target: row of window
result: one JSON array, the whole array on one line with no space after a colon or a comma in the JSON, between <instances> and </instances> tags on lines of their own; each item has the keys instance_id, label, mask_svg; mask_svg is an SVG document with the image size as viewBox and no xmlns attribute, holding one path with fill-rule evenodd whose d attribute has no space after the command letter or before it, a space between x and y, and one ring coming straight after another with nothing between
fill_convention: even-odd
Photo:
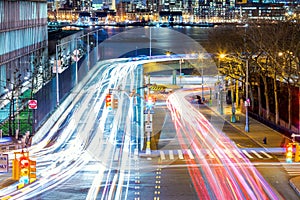
<instances>
[{"instance_id":1,"label":"row of window","mask_svg":"<svg viewBox=\"0 0 300 200\"><path fill-rule=\"evenodd\" d=\"M0 55L6 54L13 51L29 46L48 40L47 26L38 26L40 27L36 27L30 28L17 30L6 32L0 32L0 42L1 46L0 51Z\"/></svg>"},{"instance_id":2,"label":"row of window","mask_svg":"<svg viewBox=\"0 0 300 200\"><path fill-rule=\"evenodd\" d=\"M0 32L9 29L16 29L22 27L30 26L34 26L47 23L47 6L46 2L42 2L22 1L0 1Z\"/></svg>"}]
</instances>

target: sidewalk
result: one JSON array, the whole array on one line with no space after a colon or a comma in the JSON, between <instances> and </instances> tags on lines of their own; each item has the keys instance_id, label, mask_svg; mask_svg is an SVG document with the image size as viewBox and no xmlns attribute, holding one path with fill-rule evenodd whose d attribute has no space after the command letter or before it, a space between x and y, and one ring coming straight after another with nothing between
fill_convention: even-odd
<instances>
[{"instance_id":1,"label":"sidewalk","mask_svg":"<svg viewBox=\"0 0 300 200\"><path fill-rule=\"evenodd\" d=\"M245 132L245 124L246 118L245 114L240 111L241 110L236 110L236 115L239 119L237 122L233 123L231 122L232 110L232 109L231 105L227 105L227 104L223 106L223 117L225 121L229 122L233 126L239 130L243 132L249 137L254 140L263 147L268 148L281 148L292 140L277 131L265 125L254 119L249 117L249 132ZM289 182L291 186L296 192L300 197L300 175L299 177L295 177L289 180ZM210 107L214 112L219 113L217 110L216 105L214 105ZM264 143L264 138L266 138L266 140Z\"/></svg>"}]
</instances>

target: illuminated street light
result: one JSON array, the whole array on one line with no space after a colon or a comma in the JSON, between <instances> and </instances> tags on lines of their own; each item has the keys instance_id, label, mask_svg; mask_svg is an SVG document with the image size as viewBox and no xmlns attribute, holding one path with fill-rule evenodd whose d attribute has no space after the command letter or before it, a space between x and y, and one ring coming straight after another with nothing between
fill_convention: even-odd
<instances>
[{"instance_id":1,"label":"illuminated street light","mask_svg":"<svg viewBox=\"0 0 300 200\"><path fill-rule=\"evenodd\" d=\"M180 66L180 70L179 75L180 84L181 86L182 72L182 63L184 63L184 61L185 60L181 59L179 61Z\"/></svg>"},{"instance_id":2,"label":"illuminated street light","mask_svg":"<svg viewBox=\"0 0 300 200\"><path fill-rule=\"evenodd\" d=\"M247 58L246 61L246 100L245 104L246 110L245 128L245 131L248 132L249 132L249 121L248 112L248 108L250 105L250 100L248 98L248 82L249 72L248 67L249 69L248 65L249 65L248 61L249 62Z\"/></svg>"},{"instance_id":3,"label":"illuminated street light","mask_svg":"<svg viewBox=\"0 0 300 200\"><path fill-rule=\"evenodd\" d=\"M242 59L244 58L240 58L240 60L245 61L246 69L246 78L245 85L246 99L244 103L245 109L246 109L245 114L245 131L248 132L249 132L249 115L248 111L250 104L249 93L248 89L249 81L249 62L248 58ZM223 109L222 94L219 86L218 90L220 93L220 98L218 98L222 100L219 100L220 106L220 114L223 114ZM228 55L224 54L219 54L219 69L220 67L220 60L226 57ZM234 104L232 104L232 118L234 117L235 111ZM219 74L218 76L218 83L219 81ZM235 121L234 119L233 121Z\"/></svg>"},{"instance_id":4,"label":"illuminated street light","mask_svg":"<svg viewBox=\"0 0 300 200\"><path fill-rule=\"evenodd\" d=\"M203 54L199 54L199 58L201 61L201 70L202 84L202 101L203 103L205 99L204 96L204 75L203 70L204 66L203 63L204 55ZM211 97L210 98L211 100Z\"/></svg>"},{"instance_id":5,"label":"illuminated street light","mask_svg":"<svg viewBox=\"0 0 300 200\"><path fill-rule=\"evenodd\" d=\"M90 44L89 35L95 33L95 31L97 35L96 38L96 46L95 44L96 48L96 52L97 56L96 57L98 62L98 33L99 29L92 31L88 33L87 34L87 50L88 66L88 72L90 69ZM76 50L77 48L77 40L76 42Z\"/></svg>"},{"instance_id":6,"label":"illuminated street light","mask_svg":"<svg viewBox=\"0 0 300 200\"><path fill-rule=\"evenodd\" d=\"M224 111L223 113L223 87L221 90L222 84L221 82L220 84L219 75L219 71L221 67L221 60L225 58L226 56L226 54L221 53L218 58L219 62L218 78L218 87L217 85L218 89L218 106L220 114L223 115Z\"/></svg>"}]
</instances>

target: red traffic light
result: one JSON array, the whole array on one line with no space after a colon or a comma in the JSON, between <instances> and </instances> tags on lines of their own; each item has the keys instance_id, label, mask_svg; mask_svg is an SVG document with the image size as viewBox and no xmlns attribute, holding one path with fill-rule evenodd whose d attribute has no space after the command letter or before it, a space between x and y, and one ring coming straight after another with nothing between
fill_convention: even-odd
<instances>
[{"instance_id":1,"label":"red traffic light","mask_svg":"<svg viewBox=\"0 0 300 200\"><path fill-rule=\"evenodd\" d=\"M112 98L111 94L107 94L106 97L105 102L106 108L107 108L111 109L112 107Z\"/></svg>"},{"instance_id":2,"label":"red traffic light","mask_svg":"<svg viewBox=\"0 0 300 200\"><path fill-rule=\"evenodd\" d=\"M29 158L25 156L23 156L21 157L20 158L19 164L20 162L20 168L28 168L29 166Z\"/></svg>"}]
</instances>

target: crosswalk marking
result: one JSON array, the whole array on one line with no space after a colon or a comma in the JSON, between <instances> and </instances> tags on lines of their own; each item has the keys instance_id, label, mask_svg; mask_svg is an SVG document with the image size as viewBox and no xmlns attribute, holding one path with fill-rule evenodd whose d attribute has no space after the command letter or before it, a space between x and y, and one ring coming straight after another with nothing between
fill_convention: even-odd
<instances>
[{"instance_id":1,"label":"crosswalk marking","mask_svg":"<svg viewBox=\"0 0 300 200\"><path fill-rule=\"evenodd\" d=\"M253 149L241 149L241 151L237 149L213 149L215 150L211 151L208 149L202 149L196 148L198 149L168 150L159 150L159 153L161 160L170 160L181 159L181 160L185 159L184 157L184 153L190 159L197 159L195 158L201 159L206 158L213 159L217 158L221 159L227 156L232 159L239 158L239 159L243 159L243 153L247 158L252 159L264 159L269 158L267 159L273 158L271 155L262 150L257 151ZM118 158L119 153L120 149L116 149L116 152L114 156L114 160L117 160Z\"/></svg>"},{"instance_id":2,"label":"crosswalk marking","mask_svg":"<svg viewBox=\"0 0 300 200\"><path fill-rule=\"evenodd\" d=\"M204 158L204 156L202 152L201 152L197 147L196 152L198 155L200 159Z\"/></svg>"},{"instance_id":3,"label":"crosswalk marking","mask_svg":"<svg viewBox=\"0 0 300 200\"><path fill-rule=\"evenodd\" d=\"M242 158L243 158L241 154L235 149L233 151L236 156L239 156L237 157L241 159Z\"/></svg>"},{"instance_id":4,"label":"crosswalk marking","mask_svg":"<svg viewBox=\"0 0 300 200\"><path fill-rule=\"evenodd\" d=\"M242 150L242 151L248 158L253 159L253 158L246 150Z\"/></svg>"},{"instance_id":5,"label":"crosswalk marking","mask_svg":"<svg viewBox=\"0 0 300 200\"><path fill-rule=\"evenodd\" d=\"M253 150L250 151L257 156L257 157L261 159L262 158L264 158L262 156L255 151Z\"/></svg>"},{"instance_id":6,"label":"crosswalk marking","mask_svg":"<svg viewBox=\"0 0 300 200\"><path fill-rule=\"evenodd\" d=\"M272 156L267 153L263 151L260 151L260 152L269 158L272 158Z\"/></svg>"},{"instance_id":7,"label":"crosswalk marking","mask_svg":"<svg viewBox=\"0 0 300 200\"><path fill-rule=\"evenodd\" d=\"M284 163L283 166L288 174L292 176L299 176L300 174L300 167L299 165L287 164L285 160L280 161Z\"/></svg>"},{"instance_id":8,"label":"crosswalk marking","mask_svg":"<svg viewBox=\"0 0 300 200\"><path fill-rule=\"evenodd\" d=\"M190 149L188 149L187 152L190 158L190 159L194 159L194 157Z\"/></svg>"},{"instance_id":9,"label":"crosswalk marking","mask_svg":"<svg viewBox=\"0 0 300 200\"><path fill-rule=\"evenodd\" d=\"M174 160L174 155L172 150L169 150L169 154L170 160Z\"/></svg>"},{"instance_id":10,"label":"crosswalk marking","mask_svg":"<svg viewBox=\"0 0 300 200\"><path fill-rule=\"evenodd\" d=\"M161 160L165 160L166 159L165 155L163 151L160 151Z\"/></svg>"},{"instance_id":11,"label":"crosswalk marking","mask_svg":"<svg viewBox=\"0 0 300 200\"><path fill-rule=\"evenodd\" d=\"M120 148L117 148L114 155L114 161L117 161L119 156Z\"/></svg>"},{"instance_id":12,"label":"crosswalk marking","mask_svg":"<svg viewBox=\"0 0 300 200\"><path fill-rule=\"evenodd\" d=\"M178 150L178 153L179 159L183 159L183 154L181 150Z\"/></svg>"}]
</instances>

